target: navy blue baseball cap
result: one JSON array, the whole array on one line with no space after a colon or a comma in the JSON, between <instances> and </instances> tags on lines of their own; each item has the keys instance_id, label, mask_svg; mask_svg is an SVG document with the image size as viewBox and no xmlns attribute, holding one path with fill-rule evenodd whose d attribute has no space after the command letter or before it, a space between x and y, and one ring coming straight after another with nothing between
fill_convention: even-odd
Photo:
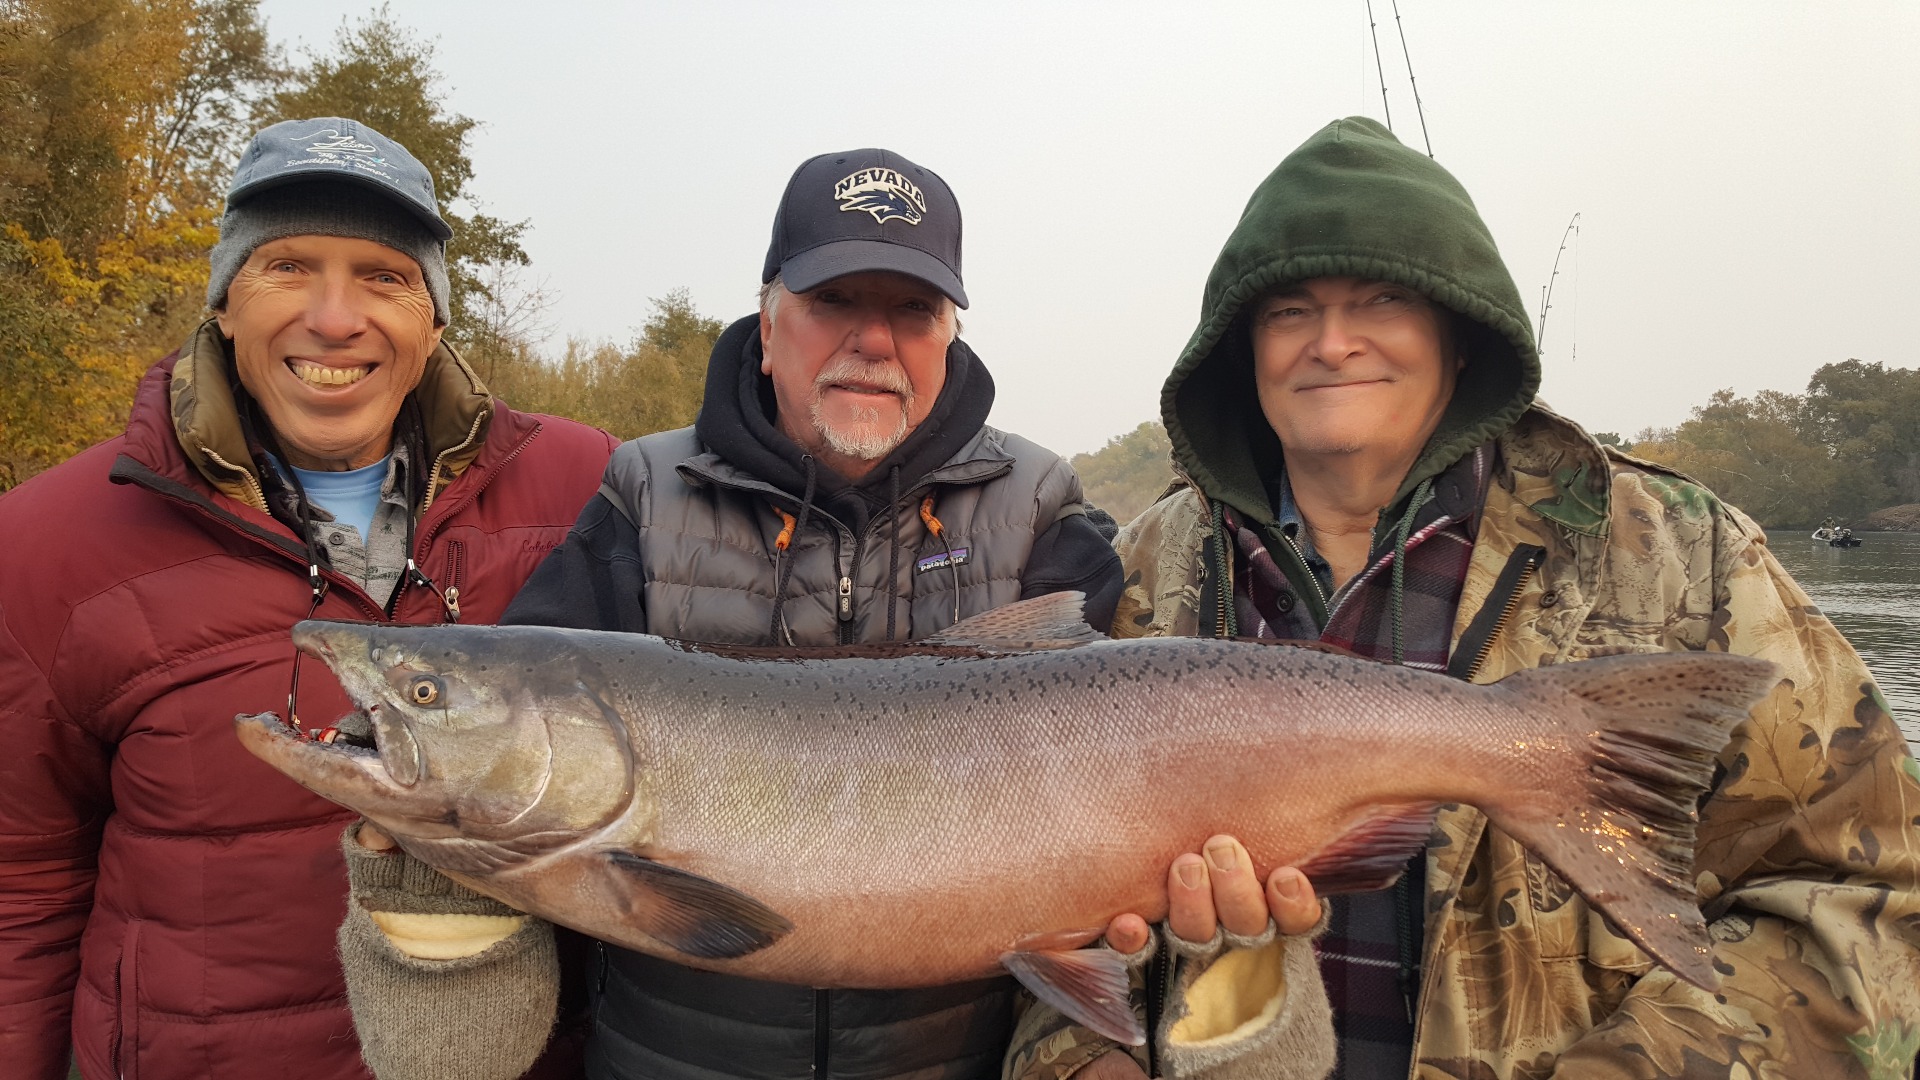
<instances>
[{"instance_id":1,"label":"navy blue baseball cap","mask_svg":"<svg viewBox=\"0 0 1920 1080\"><path fill-rule=\"evenodd\" d=\"M261 192L296 182L332 181L362 186L390 199L413 215L443 244L453 232L440 215L431 174L407 149L366 125L348 118L325 117L280 122L258 132L244 151L234 173L227 196L229 208Z\"/></svg>"},{"instance_id":2,"label":"navy blue baseball cap","mask_svg":"<svg viewBox=\"0 0 1920 1080\"><path fill-rule=\"evenodd\" d=\"M926 282L964 308L969 305L961 280L961 217L958 203L947 184L936 174L891 151L869 148L816 156L801 164L789 181L777 213L762 278L764 284L779 275L789 291L802 294L842 275L871 271L892 271Z\"/></svg>"}]
</instances>

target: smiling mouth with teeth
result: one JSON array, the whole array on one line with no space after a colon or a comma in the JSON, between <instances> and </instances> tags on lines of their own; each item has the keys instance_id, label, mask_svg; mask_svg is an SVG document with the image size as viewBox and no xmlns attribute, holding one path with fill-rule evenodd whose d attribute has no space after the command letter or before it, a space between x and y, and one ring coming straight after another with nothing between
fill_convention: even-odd
<instances>
[{"instance_id":1,"label":"smiling mouth with teeth","mask_svg":"<svg viewBox=\"0 0 1920 1080\"><path fill-rule=\"evenodd\" d=\"M373 371L374 365L366 365L348 368L335 368L290 358L287 362L288 369L305 383L317 386L333 387L350 385L358 382Z\"/></svg>"}]
</instances>

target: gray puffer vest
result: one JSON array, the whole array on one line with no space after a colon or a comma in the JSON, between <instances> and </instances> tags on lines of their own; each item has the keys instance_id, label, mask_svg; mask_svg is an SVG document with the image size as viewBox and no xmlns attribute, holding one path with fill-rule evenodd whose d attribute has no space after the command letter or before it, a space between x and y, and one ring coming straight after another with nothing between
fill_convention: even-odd
<instances>
[{"instance_id":1,"label":"gray puffer vest","mask_svg":"<svg viewBox=\"0 0 1920 1080\"><path fill-rule=\"evenodd\" d=\"M660 433L623 445L613 456L600 494L638 535L616 549L639 560L616 576L637 590L646 632L683 639L746 644L869 642L927 636L971 615L1015 601L1053 569L1032 566L1035 541L1064 518L1084 514L1078 477L1060 457L1018 436L984 427L942 465L899 487L897 496L856 530L805 497L756 478L700 445L692 428ZM594 1080L717 1080L728 1077L888 1080L995 1080L1014 1019L1015 983L1008 977L913 990L821 990L701 971L602 944L587 1069Z\"/></svg>"},{"instance_id":2,"label":"gray puffer vest","mask_svg":"<svg viewBox=\"0 0 1920 1080\"><path fill-rule=\"evenodd\" d=\"M618 448L600 492L637 531L648 633L683 639L744 644L821 644L906 640L930 635L961 619L1020 599L1034 540L1064 517L1085 513L1078 478L1062 458L1020 437L985 426L945 463L902 487L898 498L857 532L815 505L805 514L806 524L782 545L782 533L800 522L804 492L787 491L746 473L699 445L691 428L653 434ZM776 594L784 581L776 630Z\"/></svg>"}]
</instances>

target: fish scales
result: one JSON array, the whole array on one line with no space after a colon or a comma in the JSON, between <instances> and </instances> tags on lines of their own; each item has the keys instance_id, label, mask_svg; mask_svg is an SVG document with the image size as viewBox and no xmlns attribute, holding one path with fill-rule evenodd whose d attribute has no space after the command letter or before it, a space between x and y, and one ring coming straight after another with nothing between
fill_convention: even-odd
<instances>
[{"instance_id":1,"label":"fish scales","mask_svg":"<svg viewBox=\"0 0 1920 1080\"><path fill-rule=\"evenodd\" d=\"M1084 641L1065 647L995 639L1022 615L1063 626L1060 600L1046 597L967 622L925 647L830 655L699 648L643 636L519 627L400 628L303 623L295 639L328 662L374 725L378 756L304 743L264 716L238 719L248 746L298 781L369 816L416 856L495 897L607 940L697 966L792 983L879 988L942 984L985 975L1034 941L1089 940L1116 914L1165 915L1167 865L1217 832L1241 837L1262 876L1277 865L1307 866L1318 886L1384 885L1412 851L1369 849L1369 835L1418 844L1434 803L1471 802L1542 855L1636 940L1685 977L1709 981L1705 935L1689 882L1692 810L1731 727L1774 682L1770 664L1704 653L1625 657L1543 669L1487 687L1313 650L1195 639Z\"/></svg>"}]
</instances>

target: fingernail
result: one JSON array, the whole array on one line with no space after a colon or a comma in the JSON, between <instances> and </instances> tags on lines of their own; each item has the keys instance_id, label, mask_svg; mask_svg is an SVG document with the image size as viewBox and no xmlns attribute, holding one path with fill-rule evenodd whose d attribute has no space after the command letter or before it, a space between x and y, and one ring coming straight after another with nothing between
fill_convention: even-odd
<instances>
[{"instance_id":1,"label":"fingernail","mask_svg":"<svg viewBox=\"0 0 1920 1080\"><path fill-rule=\"evenodd\" d=\"M1277 893L1283 898L1289 900L1297 899L1300 894L1302 877L1296 870L1276 875L1274 886Z\"/></svg>"},{"instance_id":2,"label":"fingernail","mask_svg":"<svg viewBox=\"0 0 1920 1080\"><path fill-rule=\"evenodd\" d=\"M1222 872L1229 872L1237 868L1237 859L1234 843L1222 840L1206 846L1207 859L1215 869Z\"/></svg>"},{"instance_id":3,"label":"fingernail","mask_svg":"<svg viewBox=\"0 0 1920 1080\"><path fill-rule=\"evenodd\" d=\"M1203 866L1197 862L1184 862L1177 865L1176 870L1181 883L1188 889L1198 889L1203 884Z\"/></svg>"}]
</instances>

